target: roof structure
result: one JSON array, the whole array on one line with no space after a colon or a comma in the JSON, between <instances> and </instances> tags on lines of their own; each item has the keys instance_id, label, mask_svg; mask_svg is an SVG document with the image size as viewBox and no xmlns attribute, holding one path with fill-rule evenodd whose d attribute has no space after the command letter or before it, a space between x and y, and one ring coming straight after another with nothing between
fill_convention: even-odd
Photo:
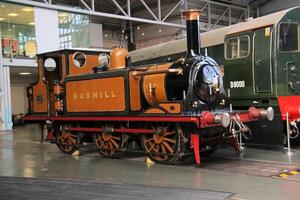
<instances>
[{"instance_id":1,"label":"roof structure","mask_svg":"<svg viewBox=\"0 0 300 200\"><path fill-rule=\"evenodd\" d=\"M300 7L295 7L281 11L261 17L236 24L222 28L217 29L207 32L201 33L201 47L204 48L211 46L213 46L224 43L224 40L227 35L243 32L273 25L280 21L280 19L284 16L290 11L296 9L300 9ZM178 53L186 51L186 38L181 39L168 42L137 50L130 52L132 62L136 62L145 59L151 59L161 57ZM144 52L147 51L147 53Z\"/></svg>"}]
</instances>

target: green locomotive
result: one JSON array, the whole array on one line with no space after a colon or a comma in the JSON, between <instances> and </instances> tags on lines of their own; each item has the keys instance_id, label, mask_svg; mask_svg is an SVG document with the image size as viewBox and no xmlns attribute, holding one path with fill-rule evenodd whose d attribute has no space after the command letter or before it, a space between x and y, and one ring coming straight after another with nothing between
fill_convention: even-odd
<instances>
[{"instance_id":1,"label":"green locomotive","mask_svg":"<svg viewBox=\"0 0 300 200\"><path fill-rule=\"evenodd\" d=\"M282 147L287 141L286 136L287 124L289 124L289 136L296 141L299 135L300 109L300 18L300 7L292 8L234 25L201 34L202 51L215 59L219 64L224 66L225 81L224 84L231 99L231 103L234 109L244 109L245 107L254 106L264 108L271 106L275 109L275 119L270 123L252 124L253 138L248 143L266 147ZM164 60L175 60L183 57L186 48L185 43L185 39L164 43L146 49L147 54L144 54L145 49L142 49L131 52L131 56L133 63L139 64L144 63L155 63ZM263 130L264 134L258 134L262 132Z\"/></svg>"}]
</instances>

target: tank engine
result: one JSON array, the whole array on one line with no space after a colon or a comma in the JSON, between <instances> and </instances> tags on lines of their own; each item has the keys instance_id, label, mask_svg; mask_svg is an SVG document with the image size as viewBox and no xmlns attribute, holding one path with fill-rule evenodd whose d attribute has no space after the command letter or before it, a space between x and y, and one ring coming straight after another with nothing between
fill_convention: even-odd
<instances>
[{"instance_id":1,"label":"tank engine","mask_svg":"<svg viewBox=\"0 0 300 200\"><path fill-rule=\"evenodd\" d=\"M122 48L116 48L110 52L76 51L70 50L46 53L38 56L39 68L39 80L37 84L33 85L29 96L31 108L30 113L25 119L47 124L48 136L53 136L58 147L65 153L72 153L83 145L83 141L88 138L93 138L94 143L102 156L113 158L119 157L123 152L134 148L132 143L140 144L146 155L156 162L165 163L173 163L188 155L194 155L196 163L200 165L200 155L208 155L214 152L219 143L231 144L238 153L242 150L241 137L248 137L249 129L244 123L266 118L272 121L273 115L273 108L257 109L252 107L247 110L237 112L230 109L224 88L220 67L212 58L202 55L200 51L200 40L199 21L200 11L196 10L184 11L187 27L187 53L185 57L173 62L132 67L127 51ZM54 70L47 71L45 67L46 61L49 57L61 65Z\"/></svg>"}]
</instances>

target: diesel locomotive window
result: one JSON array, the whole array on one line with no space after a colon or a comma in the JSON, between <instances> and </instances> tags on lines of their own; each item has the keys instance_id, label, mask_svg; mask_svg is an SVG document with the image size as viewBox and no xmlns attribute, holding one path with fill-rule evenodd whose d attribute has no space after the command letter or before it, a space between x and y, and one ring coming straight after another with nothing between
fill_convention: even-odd
<instances>
[{"instance_id":1,"label":"diesel locomotive window","mask_svg":"<svg viewBox=\"0 0 300 200\"><path fill-rule=\"evenodd\" d=\"M52 58L47 58L44 62L44 67L47 71L51 72L55 70L56 66L56 61Z\"/></svg>"},{"instance_id":2,"label":"diesel locomotive window","mask_svg":"<svg viewBox=\"0 0 300 200\"><path fill-rule=\"evenodd\" d=\"M231 59L238 58L238 38L234 38L236 39L230 39L226 41L226 57L227 59Z\"/></svg>"},{"instance_id":3,"label":"diesel locomotive window","mask_svg":"<svg viewBox=\"0 0 300 200\"><path fill-rule=\"evenodd\" d=\"M86 61L86 57L84 53L80 52L76 52L73 57L73 61L75 66L79 68L81 68L85 66Z\"/></svg>"},{"instance_id":4,"label":"diesel locomotive window","mask_svg":"<svg viewBox=\"0 0 300 200\"><path fill-rule=\"evenodd\" d=\"M225 46L225 58L228 59L236 59L246 57L249 55L250 40L248 36L243 36L239 37L230 39L227 40Z\"/></svg>"},{"instance_id":5,"label":"diesel locomotive window","mask_svg":"<svg viewBox=\"0 0 300 200\"><path fill-rule=\"evenodd\" d=\"M282 51L290 52L291 51L299 51L299 25L295 23L281 23L279 27L279 50Z\"/></svg>"}]
</instances>

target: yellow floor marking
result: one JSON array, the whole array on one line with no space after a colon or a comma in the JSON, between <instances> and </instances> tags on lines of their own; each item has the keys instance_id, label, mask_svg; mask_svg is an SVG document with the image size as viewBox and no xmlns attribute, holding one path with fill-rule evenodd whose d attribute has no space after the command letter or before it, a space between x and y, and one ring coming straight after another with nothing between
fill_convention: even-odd
<instances>
[{"instance_id":1,"label":"yellow floor marking","mask_svg":"<svg viewBox=\"0 0 300 200\"><path fill-rule=\"evenodd\" d=\"M278 175L280 176L278 177L286 178L290 175L283 173Z\"/></svg>"},{"instance_id":2,"label":"yellow floor marking","mask_svg":"<svg viewBox=\"0 0 300 200\"><path fill-rule=\"evenodd\" d=\"M299 172L294 170L295 171L292 171L288 172L292 175L296 175L300 173Z\"/></svg>"}]
</instances>

